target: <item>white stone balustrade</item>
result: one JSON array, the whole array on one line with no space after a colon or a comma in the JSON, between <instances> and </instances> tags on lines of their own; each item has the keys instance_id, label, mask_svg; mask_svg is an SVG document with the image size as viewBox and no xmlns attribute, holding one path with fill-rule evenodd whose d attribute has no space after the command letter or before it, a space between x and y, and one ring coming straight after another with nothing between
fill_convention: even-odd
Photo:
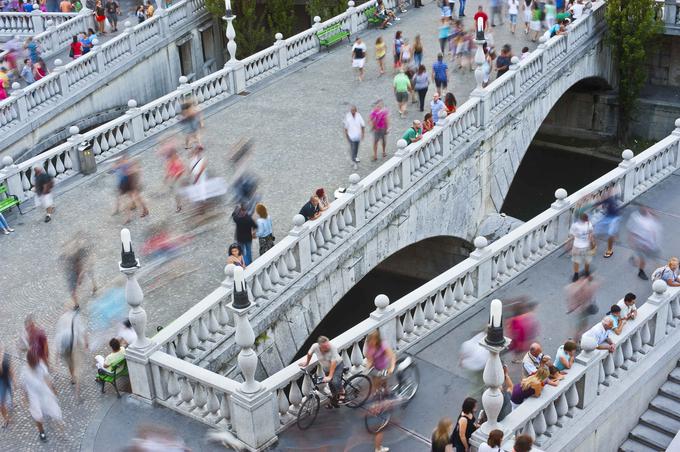
<instances>
[{"instance_id":1,"label":"white stone balustrade","mask_svg":"<svg viewBox=\"0 0 680 452\"><path fill-rule=\"evenodd\" d=\"M12 38L16 36L24 37L30 35L41 33L47 29L50 23L58 26L78 16L78 13L43 12L38 9L29 13L25 12L0 12L0 37L7 38Z\"/></svg>"}]
</instances>

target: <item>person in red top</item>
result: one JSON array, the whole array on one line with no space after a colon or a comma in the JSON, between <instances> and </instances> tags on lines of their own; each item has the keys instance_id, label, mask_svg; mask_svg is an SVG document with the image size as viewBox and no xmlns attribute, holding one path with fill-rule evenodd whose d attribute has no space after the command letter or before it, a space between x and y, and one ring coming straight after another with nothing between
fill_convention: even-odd
<instances>
[{"instance_id":1,"label":"person in red top","mask_svg":"<svg viewBox=\"0 0 680 452\"><path fill-rule=\"evenodd\" d=\"M36 81L40 80L48 74L44 61L40 59L34 64L33 69L33 75Z\"/></svg>"},{"instance_id":2,"label":"person in red top","mask_svg":"<svg viewBox=\"0 0 680 452\"><path fill-rule=\"evenodd\" d=\"M168 153L166 164L166 171L165 180L175 197L176 203L176 211L180 212L182 208L179 190L182 184L182 178L186 170L185 166L176 150L173 148Z\"/></svg>"},{"instance_id":3,"label":"person in red top","mask_svg":"<svg viewBox=\"0 0 680 452\"><path fill-rule=\"evenodd\" d=\"M488 20L488 16L483 10L483 6L480 5L477 12L474 16L474 27L477 31L477 27L478 19L481 18L483 22L483 30L486 31L487 27Z\"/></svg>"},{"instance_id":4,"label":"person in red top","mask_svg":"<svg viewBox=\"0 0 680 452\"><path fill-rule=\"evenodd\" d=\"M78 58L78 57L82 56L82 45L78 39L78 37L74 35L72 39L72 43L70 45L70 57L74 59Z\"/></svg>"}]
</instances>

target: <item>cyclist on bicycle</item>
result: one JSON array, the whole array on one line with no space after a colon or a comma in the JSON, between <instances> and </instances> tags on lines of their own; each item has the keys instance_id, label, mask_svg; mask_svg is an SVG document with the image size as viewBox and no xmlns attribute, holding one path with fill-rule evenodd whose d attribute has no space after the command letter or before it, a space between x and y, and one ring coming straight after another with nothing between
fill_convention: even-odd
<instances>
[{"instance_id":1,"label":"cyclist on bicycle","mask_svg":"<svg viewBox=\"0 0 680 452\"><path fill-rule=\"evenodd\" d=\"M386 387L387 379L394 371L396 364L396 356L387 342L382 340L379 330L375 330L368 335L364 345L364 353L367 368L372 369L371 374L371 379L372 387L377 391ZM382 446L383 433L380 431L376 433L374 440L374 448L375 452L387 452L389 448Z\"/></svg>"},{"instance_id":2,"label":"cyclist on bicycle","mask_svg":"<svg viewBox=\"0 0 680 452\"><path fill-rule=\"evenodd\" d=\"M338 407L338 400L343 397L342 377L344 370L344 364L336 346L332 344L326 336L319 336L317 343L313 344L306 355L306 360L299 362L299 366L304 368L308 366L313 354L316 354L319 363L322 367L325 375L323 382L328 383L332 396L328 408Z\"/></svg>"}]
</instances>

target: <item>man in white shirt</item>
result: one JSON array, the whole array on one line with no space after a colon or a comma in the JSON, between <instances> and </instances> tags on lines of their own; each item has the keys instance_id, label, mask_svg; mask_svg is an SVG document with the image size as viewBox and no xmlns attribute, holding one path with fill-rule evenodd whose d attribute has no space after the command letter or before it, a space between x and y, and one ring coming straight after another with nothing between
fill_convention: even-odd
<instances>
[{"instance_id":1,"label":"man in white shirt","mask_svg":"<svg viewBox=\"0 0 680 452\"><path fill-rule=\"evenodd\" d=\"M346 115L344 121L344 127L345 135L350 144L350 155L354 170L358 168L358 164L360 160L358 156L359 145L364 136L365 126L364 120L357 110L356 106L352 105L350 111Z\"/></svg>"},{"instance_id":2,"label":"man in white shirt","mask_svg":"<svg viewBox=\"0 0 680 452\"><path fill-rule=\"evenodd\" d=\"M572 246L573 277L572 281L577 281L579 277L579 267L583 264L585 276L589 276L590 264L592 260L594 248L593 227L590 222L587 214L582 213L577 221L572 224L569 231L569 235L573 241Z\"/></svg>"},{"instance_id":3,"label":"man in white shirt","mask_svg":"<svg viewBox=\"0 0 680 452\"><path fill-rule=\"evenodd\" d=\"M636 319L635 318L637 314L636 301L636 295L632 293L627 293L617 304L621 309L621 318L628 320Z\"/></svg>"},{"instance_id":4,"label":"man in white shirt","mask_svg":"<svg viewBox=\"0 0 680 452\"><path fill-rule=\"evenodd\" d=\"M582 336L589 336L595 339L597 346L596 348L600 350L607 350L611 353L615 352L616 345L612 342L611 337L613 325L613 321L611 317L605 316L601 322L594 326Z\"/></svg>"},{"instance_id":5,"label":"man in white shirt","mask_svg":"<svg viewBox=\"0 0 680 452\"><path fill-rule=\"evenodd\" d=\"M522 377L524 378L535 373L540 366L550 366L550 356L544 355L543 353L542 346L538 343L531 343L529 350L525 355L522 361Z\"/></svg>"}]
</instances>

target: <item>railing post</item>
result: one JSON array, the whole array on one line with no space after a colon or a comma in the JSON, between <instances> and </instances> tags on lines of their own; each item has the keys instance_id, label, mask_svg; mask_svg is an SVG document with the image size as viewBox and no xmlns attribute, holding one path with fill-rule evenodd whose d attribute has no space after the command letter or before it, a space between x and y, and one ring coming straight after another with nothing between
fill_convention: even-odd
<instances>
[{"instance_id":1,"label":"railing post","mask_svg":"<svg viewBox=\"0 0 680 452\"><path fill-rule=\"evenodd\" d=\"M477 97L479 100L479 110L478 108L479 115L478 120L478 124L480 128L485 128L489 120L490 122L490 91L487 89L476 89L471 92L470 97Z\"/></svg>"},{"instance_id":2,"label":"railing post","mask_svg":"<svg viewBox=\"0 0 680 452\"><path fill-rule=\"evenodd\" d=\"M355 225L357 229L364 225L366 220L366 214L365 199L363 191L363 187L360 181L361 179L359 175L354 173L349 176L350 187L348 187L347 192L353 196L354 200L354 211Z\"/></svg>"},{"instance_id":3,"label":"railing post","mask_svg":"<svg viewBox=\"0 0 680 452\"><path fill-rule=\"evenodd\" d=\"M278 63L280 69L287 67L287 47L283 39L283 35L280 33L276 33L275 36L276 42L275 40L274 46L277 50L278 54Z\"/></svg>"},{"instance_id":4,"label":"railing post","mask_svg":"<svg viewBox=\"0 0 680 452\"><path fill-rule=\"evenodd\" d=\"M162 38L168 36L169 32L169 15L166 10L167 9L163 8L156 11L155 15L159 16L159 33ZM189 3L191 2L186 2Z\"/></svg>"},{"instance_id":5,"label":"railing post","mask_svg":"<svg viewBox=\"0 0 680 452\"><path fill-rule=\"evenodd\" d=\"M546 47L546 41L545 41L542 36L539 40L540 44L537 47L537 51L539 52L540 68L540 73L543 74L545 73L546 69L547 62L545 61Z\"/></svg>"},{"instance_id":6,"label":"railing post","mask_svg":"<svg viewBox=\"0 0 680 452\"><path fill-rule=\"evenodd\" d=\"M24 201L26 198L21 180L21 176L19 171L19 167L15 164L11 156L6 156L1 160L4 167L0 171L0 179L4 178L7 188L9 194L17 196L20 201Z\"/></svg>"},{"instance_id":7,"label":"railing post","mask_svg":"<svg viewBox=\"0 0 680 452\"><path fill-rule=\"evenodd\" d=\"M232 404L232 416L233 426L238 438L254 450L260 450L277 439L276 430L279 424L277 416L277 407L275 395L254 378L258 363L258 357L254 349L255 335L248 318L248 312L253 306L249 299L242 268L238 267L234 269L234 284L232 294L232 302L226 305L236 322L235 341L240 348L237 361L244 380L236 392L230 396Z\"/></svg>"},{"instance_id":8,"label":"railing post","mask_svg":"<svg viewBox=\"0 0 680 452\"><path fill-rule=\"evenodd\" d=\"M82 140L82 135L79 134L79 129L76 125L69 127L69 132L71 135L67 140L68 143L70 143L69 155L72 163L72 168L75 173L80 173L80 163L78 155L78 147Z\"/></svg>"},{"instance_id":9,"label":"railing post","mask_svg":"<svg viewBox=\"0 0 680 452\"><path fill-rule=\"evenodd\" d=\"M583 335L581 338L581 345L582 351L575 359L575 363L585 366L586 370L581 379L577 381L576 386L578 397L577 407L582 409L588 406L597 397L598 393L600 367L599 363L602 352L596 350L597 344L595 338L589 335Z\"/></svg>"},{"instance_id":10,"label":"railing post","mask_svg":"<svg viewBox=\"0 0 680 452\"><path fill-rule=\"evenodd\" d=\"M676 144L675 165L675 169L680 168L680 139ZM680 137L680 118L678 118L675 122L675 128L671 135Z\"/></svg>"},{"instance_id":11,"label":"railing post","mask_svg":"<svg viewBox=\"0 0 680 452\"><path fill-rule=\"evenodd\" d=\"M299 268L299 272L305 272L310 268L312 263L311 256L311 246L309 240L309 229L305 222L305 218L300 214L296 214L293 218L294 227L289 233L290 236L298 237L297 248L298 252Z\"/></svg>"},{"instance_id":12,"label":"railing post","mask_svg":"<svg viewBox=\"0 0 680 452\"><path fill-rule=\"evenodd\" d=\"M677 4L677 0L665 0L664 5L664 23L671 26L675 25L675 21Z\"/></svg>"},{"instance_id":13,"label":"railing post","mask_svg":"<svg viewBox=\"0 0 680 452\"><path fill-rule=\"evenodd\" d=\"M24 90L23 90L18 82L14 82L12 85L13 92L12 90L10 98L15 98L17 107L17 119L22 121L28 119L28 106Z\"/></svg>"},{"instance_id":14,"label":"railing post","mask_svg":"<svg viewBox=\"0 0 680 452\"><path fill-rule=\"evenodd\" d=\"M389 306L390 302L389 298L385 294L381 294L375 297L374 302L377 309L370 314L370 318L377 322L381 322L393 316L394 312L394 307ZM397 345L397 330L395 321L386 321L379 327L381 338L389 343L395 349Z\"/></svg>"},{"instance_id":15,"label":"railing post","mask_svg":"<svg viewBox=\"0 0 680 452\"><path fill-rule=\"evenodd\" d=\"M137 103L135 99L130 99L127 104L129 109L126 113L131 119L131 140L134 144L140 141L144 138L143 119L141 113L141 109L137 107Z\"/></svg>"},{"instance_id":16,"label":"railing post","mask_svg":"<svg viewBox=\"0 0 680 452\"><path fill-rule=\"evenodd\" d=\"M558 188L555 192L556 201L551 204L551 208L559 212L557 222L556 220L554 235L554 243L559 244L567 240L569 231L571 224L571 212L569 208L569 202L566 201L567 193L563 188Z\"/></svg>"},{"instance_id":17,"label":"railing post","mask_svg":"<svg viewBox=\"0 0 680 452\"><path fill-rule=\"evenodd\" d=\"M70 84L67 77L66 73L64 72L64 68L63 63L61 59L54 59L54 69L51 71L56 74L62 95L62 96L66 96L70 89Z\"/></svg>"},{"instance_id":18,"label":"railing post","mask_svg":"<svg viewBox=\"0 0 680 452\"><path fill-rule=\"evenodd\" d=\"M621 195L623 203L629 203L633 198L635 177L634 164L631 160L634 155L632 150L626 148L621 155L623 160L620 162L618 166L626 171L623 178L624 181Z\"/></svg>"},{"instance_id":19,"label":"railing post","mask_svg":"<svg viewBox=\"0 0 680 452\"><path fill-rule=\"evenodd\" d=\"M436 126L440 127L442 129L440 137L441 141L442 151L442 155L445 157L453 153L453 149L451 145L451 129L447 126L446 119L447 115L443 108L438 112L439 118L437 118Z\"/></svg>"},{"instance_id":20,"label":"railing post","mask_svg":"<svg viewBox=\"0 0 680 452\"><path fill-rule=\"evenodd\" d=\"M33 9L30 14L30 17L32 24L34 34L38 34L46 30L45 29L44 22L42 18L42 12L38 9Z\"/></svg>"},{"instance_id":21,"label":"railing post","mask_svg":"<svg viewBox=\"0 0 680 452\"><path fill-rule=\"evenodd\" d=\"M479 236L474 239L474 245L476 249L469 255L469 258L478 261L477 269L476 282L475 286L477 291L476 296L479 300L491 291L492 273L492 265L491 252L488 248L488 242L486 238L482 236Z\"/></svg>"},{"instance_id":22,"label":"railing post","mask_svg":"<svg viewBox=\"0 0 680 452\"><path fill-rule=\"evenodd\" d=\"M521 91L521 79L519 73L519 65L520 61L517 56L513 56L511 60L511 65L509 66L509 70L512 74L513 79L514 95L515 99L519 98Z\"/></svg>"},{"instance_id":23,"label":"railing post","mask_svg":"<svg viewBox=\"0 0 680 452\"><path fill-rule=\"evenodd\" d=\"M655 316L653 325L650 329L651 337L651 342L650 344L652 347L658 344L665 336L668 317L668 310L663 306L668 302L667 283L661 280L657 280L651 285L654 293L648 298L647 303L658 307Z\"/></svg>"},{"instance_id":24,"label":"railing post","mask_svg":"<svg viewBox=\"0 0 680 452\"><path fill-rule=\"evenodd\" d=\"M351 0L347 2L348 7L347 11L350 27L350 34L353 35L358 32L358 25L357 18L355 13L356 9L354 0Z\"/></svg>"},{"instance_id":25,"label":"railing post","mask_svg":"<svg viewBox=\"0 0 680 452\"><path fill-rule=\"evenodd\" d=\"M401 159L401 171L399 175L401 184L402 192L411 186L411 174L409 153L407 150L407 142L403 139L399 139L397 143L398 149L394 156Z\"/></svg>"}]
</instances>

